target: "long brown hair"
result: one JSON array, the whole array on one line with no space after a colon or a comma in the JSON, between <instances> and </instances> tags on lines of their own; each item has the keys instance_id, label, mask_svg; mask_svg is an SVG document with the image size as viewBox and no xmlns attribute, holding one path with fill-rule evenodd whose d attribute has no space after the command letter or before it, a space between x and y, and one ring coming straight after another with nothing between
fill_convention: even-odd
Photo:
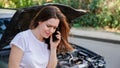
<instances>
[{"instance_id":1,"label":"long brown hair","mask_svg":"<svg viewBox=\"0 0 120 68\"><path fill-rule=\"evenodd\" d=\"M33 29L37 27L38 26L38 22L41 21L42 22L47 20L51 18L56 18L60 20L59 27L58 25L59 29L59 30L61 34L62 38L60 43L57 48L57 52L60 53L65 53L69 51L72 51L73 49L71 45L69 44L68 39L70 29L69 25L65 16L60 10L60 9L54 6L46 6L42 8L36 15L33 19L29 27L31 28L29 29ZM49 45L48 47L50 50L50 41L49 43L50 38L46 39L45 38L45 42Z\"/></svg>"}]
</instances>

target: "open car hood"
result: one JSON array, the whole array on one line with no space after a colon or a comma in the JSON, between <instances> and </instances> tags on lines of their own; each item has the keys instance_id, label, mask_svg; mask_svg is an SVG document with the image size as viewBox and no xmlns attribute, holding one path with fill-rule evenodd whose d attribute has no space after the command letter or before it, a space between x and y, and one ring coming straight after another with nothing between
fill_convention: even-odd
<instances>
[{"instance_id":1,"label":"open car hood","mask_svg":"<svg viewBox=\"0 0 120 68\"><path fill-rule=\"evenodd\" d=\"M52 5L53 6L57 6L63 13L67 18L67 22L68 20L69 24L72 24L72 20L73 20L87 13L87 11L81 9L77 10L78 9L72 9L74 8L65 5L59 4L53 4L49 3L51 4L47 4L39 6L35 6L19 9L18 9L12 18L9 24L8 22L6 26L7 27L3 34L3 35L0 41L0 48L5 47L3 46L8 45L13 38L18 32L23 31L27 29L28 29L30 23L32 19L36 14L39 10L42 10L40 9L46 6Z\"/></svg>"}]
</instances>

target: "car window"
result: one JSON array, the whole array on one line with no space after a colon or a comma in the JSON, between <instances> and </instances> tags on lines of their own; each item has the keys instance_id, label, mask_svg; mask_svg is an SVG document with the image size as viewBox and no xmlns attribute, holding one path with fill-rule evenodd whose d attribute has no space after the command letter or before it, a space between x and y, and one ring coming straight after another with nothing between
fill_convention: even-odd
<instances>
[{"instance_id":1,"label":"car window","mask_svg":"<svg viewBox=\"0 0 120 68\"><path fill-rule=\"evenodd\" d=\"M10 22L11 18L0 18L0 40L2 36L2 33L3 35L5 28L6 30L6 25L4 24L8 24Z\"/></svg>"},{"instance_id":2,"label":"car window","mask_svg":"<svg viewBox=\"0 0 120 68\"><path fill-rule=\"evenodd\" d=\"M6 30L7 23L8 25L12 17L16 11L17 10L5 9L0 9L0 40L2 36L2 33L3 35L5 28Z\"/></svg>"}]
</instances>

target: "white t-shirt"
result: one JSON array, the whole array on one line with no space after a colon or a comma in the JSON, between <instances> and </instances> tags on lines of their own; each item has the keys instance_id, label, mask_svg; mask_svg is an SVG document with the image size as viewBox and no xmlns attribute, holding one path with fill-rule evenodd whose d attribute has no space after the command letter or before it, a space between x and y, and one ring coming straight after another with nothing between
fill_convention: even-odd
<instances>
[{"instance_id":1,"label":"white t-shirt","mask_svg":"<svg viewBox=\"0 0 120 68\"><path fill-rule=\"evenodd\" d=\"M13 44L20 48L24 53L24 54L21 61L20 66L20 68L46 68L47 64L48 64L49 56L49 51L47 47L47 43L46 45L45 43L38 40L33 34L30 29L25 31L24 31L17 34L11 42L10 45Z\"/></svg>"}]
</instances>

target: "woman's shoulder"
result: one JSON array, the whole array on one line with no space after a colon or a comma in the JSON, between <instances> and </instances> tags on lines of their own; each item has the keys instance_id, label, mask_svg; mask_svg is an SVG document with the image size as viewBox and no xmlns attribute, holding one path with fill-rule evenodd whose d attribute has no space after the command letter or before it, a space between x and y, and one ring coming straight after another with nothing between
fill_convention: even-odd
<instances>
[{"instance_id":1,"label":"woman's shoulder","mask_svg":"<svg viewBox=\"0 0 120 68\"><path fill-rule=\"evenodd\" d=\"M29 29L22 31L17 34L23 34L21 35L28 33L30 33L30 29Z\"/></svg>"},{"instance_id":2,"label":"woman's shoulder","mask_svg":"<svg viewBox=\"0 0 120 68\"><path fill-rule=\"evenodd\" d=\"M15 35L17 36L25 36L30 34L30 29L26 30L20 32Z\"/></svg>"}]
</instances>

